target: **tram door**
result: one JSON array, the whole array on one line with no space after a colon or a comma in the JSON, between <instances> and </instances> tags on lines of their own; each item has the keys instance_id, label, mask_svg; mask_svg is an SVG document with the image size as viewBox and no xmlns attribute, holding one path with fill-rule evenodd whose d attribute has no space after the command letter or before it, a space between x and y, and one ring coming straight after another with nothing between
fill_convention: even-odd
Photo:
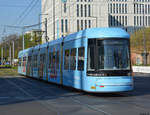
<instances>
[{"instance_id":1,"label":"tram door","mask_svg":"<svg viewBox=\"0 0 150 115\"><path fill-rule=\"evenodd\" d=\"M63 84L63 47L64 43L62 41L61 47L61 51L60 49L61 53L60 56L61 54L60 63L60 84L64 85Z\"/></svg>"},{"instance_id":2,"label":"tram door","mask_svg":"<svg viewBox=\"0 0 150 115\"><path fill-rule=\"evenodd\" d=\"M30 76L30 72L31 64L31 56L28 56L27 67L27 76Z\"/></svg>"},{"instance_id":3,"label":"tram door","mask_svg":"<svg viewBox=\"0 0 150 115\"><path fill-rule=\"evenodd\" d=\"M45 55L43 54L41 54L40 57L40 65L39 74L41 80L43 78L44 66L44 59Z\"/></svg>"}]
</instances>

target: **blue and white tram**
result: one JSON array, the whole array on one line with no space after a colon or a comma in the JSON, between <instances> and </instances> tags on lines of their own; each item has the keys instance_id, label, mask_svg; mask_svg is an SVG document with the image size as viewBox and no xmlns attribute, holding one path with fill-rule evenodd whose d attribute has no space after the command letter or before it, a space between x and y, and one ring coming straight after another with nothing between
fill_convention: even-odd
<instances>
[{"instance_id":1,"label":"blue and white tram","mask_svg":"<svg viewBox=\"0 0 150 115\"><path fill-rule=\"evenodd\" d=\"M91 29L87 29L67 36L35 47L20 52L18 58L19 56L19 64L23 66L18 66L18 72L21 74L45 80L51 82L71 87L85 91L90 92L118 92L129 91L133 90L133 77L131 76L130 51L129 45L130 43L130 38L129 34L122 29L118 28L93 28ZM26 58L25 63L23 58ZM27 72L24 71L27 70Z\"/></svg>"}]
</instances>

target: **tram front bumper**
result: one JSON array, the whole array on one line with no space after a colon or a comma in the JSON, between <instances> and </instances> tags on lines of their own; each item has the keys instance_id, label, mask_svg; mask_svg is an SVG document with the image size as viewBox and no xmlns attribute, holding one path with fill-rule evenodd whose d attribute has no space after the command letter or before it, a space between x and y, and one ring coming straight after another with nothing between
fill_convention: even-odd
<instances>
[{"instance_id":1,"label":"tram front bumper","mask_svg":"<svg viewBox=\"0 0 150 115\"><path fill-rule=\"evenodd\" d=\"M104 78L100 77L102 78L94 78L96 79L91 81L94 82L87 85L89 86L88 89L85 89L89 92L105 92L103 93L107 92L105 93L109 92L107 93L112 92L119 92L132 91L134 87L133 82L133 78L131 77L110 77L112 78L104 77L106 78L102 77Z\"/></svg>"}]
</instances>

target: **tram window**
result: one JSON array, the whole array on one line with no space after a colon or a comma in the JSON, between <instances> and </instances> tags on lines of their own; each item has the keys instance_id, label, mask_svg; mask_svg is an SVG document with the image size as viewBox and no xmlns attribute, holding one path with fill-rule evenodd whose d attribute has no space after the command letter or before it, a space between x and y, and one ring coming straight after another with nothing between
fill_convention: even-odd
<instances>
[{"instance_id":1,"label":"tram window","mask_svg":"<svg viewBox=\"0 0 150 115\"><path fill-rule=\"evenodd\" d=\"M49 68L52 68L52 53L49 53Z\"/></svg>"},{"instance_id":2,"label":"tram window","mask_svg":"<svg viewBox=\"0 0 150 115\"><path fill-rule=\"evenodd\" d=\"M52 68L55 69L56 60L56 56L54 51L52 57Z\"/></svg>"},{"instance_id":3,"label":"tram window","mask_svg":"<svg viewBox=\"0 0 150 115\"><path fill-rule=\"evenodd\" d=\"M34 55L34 67L37 67L37 55Z\"/></svg>"},{"instance_id":4,"label":"tram window","mask_svg":"<svg viewBox=\"0 0 150 115\"><path fill-rule=\"evenodd\" d=\"M23 66L23 56L21 59L21 66Z\"/></svg>"},{"instance_id":5,"label":"tram window","mask_svg":"<svg viewBox=\"0 0 150 115\"><path fill-rule=\"evenodd\" d=\"M40 67L42 64L42 55L40 55Z\"/></svg>"},{"instance_id":6,"label":"tram window","mask_svg":"<svg viewBox=\"0 0 150 115\"><path fill-rule=\"evenodd\" d=\"M24 61L22 56L21 65L22 66L24 66Z\"/></svg>"},{"instance_id":7,"label":"tram window","mask_svg":"<svg viewBox=\"0 0 150 115\"><path fill-rule=\"evenodd\" d=\"M89 46L88 49L88 66L89 70L90 70L94 69L95 65L94 54L95 56L95 52L94 48L95 50L94 46Z\"/></svg>"},{"instance_id":8,"label":"tram window","mask_svg":"<svg viewBox=\"0 0 150 115\"><path fill-rule=\"evenodd\" d=\"M65 54L64 65L64 69L67 70L69 69L69 59L70 51L69 50L65 50Z\"/></svg>"},{"instance_id":9,"label":"tram window","mask_svg":"<svg viewBox=\"0 0 150 115\"><path fill-rule=\"evenodd\" d=\"M71 53L70 60L71 64L70 62L70 68L71 70L75 70L76 68L76 49L74 48L75 49L71 49Z\"/></svg>"},{"instance_id":10,"label":"tram window","mask_svg":"<svg viewBox=\"0 0 150 115\"><path fill-rule=\"evenodd\" d=\"M19 66L21 66L21 58L19 58Z\"/></svg>"},{"instance_id":11,"label":"tram window","mask_svg":"<svg viewBox=\"0 0 150 115\"><path fill-rule=\"evenodd\" d=\"M57 51L56 54L56 68L59 69L59 51Z\"/></svg>"},{"instance_id":12,"label":"tram window","mask_svg":"<svg viewBox=\"0 0 150 115\"><path fill-rule=\"evenodd\" d=\"M46 62L46 56L47 55L43 54L43 62L44 66Z\"/></svg>"},{"instance_id":13,"label":"tram window","mask_svg":"<svg viewBox=\"0 0 150 115\"><path fill-rule=\"evenodd\" d=\"M23 57L23 66L27 65L26 64L26 57Z\"/></svg>"},{"instance_id":14,"label":"tram window","mask_svg":"<svg viewBox=\"0 0 150 115\"><path fill-rule=\"evenodd\" d=\"M82 71L83 69L84 71L84 47L82 47L78 49L78 70Z\"/></svg>"},{"instance_id":15,"label":"tram window","mask_svg":"<svg viewBox=\"0 0 150 115\"><path fill-rule=\"evenodd\" d=\"M31 61L31 56L28 56L28 67L30 65Z\"/></svg>"},{"instance_id":16,"label":"tram window","mask_svg":"<svg viewBox=\"0 0 150 115\"><path fill-rule=\"evenodd\" d=\"M31 62L31 56L28 56L27 69L27 74L28 76L30 72Z\"/></svg>"}]
</instances>

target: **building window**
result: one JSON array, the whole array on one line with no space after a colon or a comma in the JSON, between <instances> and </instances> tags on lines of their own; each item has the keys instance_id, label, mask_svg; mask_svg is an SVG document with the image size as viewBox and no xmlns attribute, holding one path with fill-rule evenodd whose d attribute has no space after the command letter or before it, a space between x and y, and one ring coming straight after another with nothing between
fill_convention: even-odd
<instances>
[{"instance_id":1,"label":"building window","mask_svg":"<svg viewBox=\"0 0 150 115\"><path fill-rule=\"evenodd\" d=\"M91 20L87 21L89 22L89 28L91 28Z\"/></svg>"},{"instance_id":2,"label":"building window","mask_svg":"<svg viewBox=\"0 0 150 115\"><path fill-rule=\"evenodd\" d=\"M148 14L150 14L150 5L148 5Z\"/></svg>"},{"instance_id":3,"label":"building window","mask_svg":"<svg viewBox=\"0 0 150 115\"><path fill-rule=\"evenodd\" d=\"M124 4L122 4L122 12L124 15ZM119 11L121 14L121 4L119 4Z\"/></svg>"},{"instance_id":4,"label":"building window","mask_svg":"<svg viewBox=\"0 0 150 115\"><path fill-rule=\"evenodd\" d=\"M81 30L83 30L83 20L81 20Z\"/></svg>"},{"instance_id":5,"label":"building window","mask_svg":"<svg viewBox=\"0 0 150 115\"><path fill-rule=\"evenodd\" d=\"M77 31L79 31L80 30L79 25L79 20L77 20Z\"/></svg>"},{"instance_id":6,"label":"building window","mask_svg":"<svg viewBox=\"0 0 150 115\"><path fill-rule=\"evenodd\" d=\"M139 26L139 16L137 16L137 26Z\"/></svg>"},{"instance_id":7,"label":"building window","mask_svg":"<svg viewBox=\"0 0 150 115\"><path fill-rule=\"evenodd\" d=\"M81 5L81 17L83 17L83 5Z\"/></svg>"},{"instance_id":8,"label":"building window","mask_svg":"<svg viewBox=\"0 0 150 115\"><path fill-rule=\"evenodd\" d=\"M127 15L127 4L125 4L125 12Z\"/></svg>"},{"instance_id":9,"label":"building window","mask_svg":"<svg viewBox=\"0 0 150 115\"><path fill-rule=\"evenodd\" d=\"M147 15L145 18L146 27L148 25L147 22Z\"/></svg>"},{"instance_id":10,"label":"building window","mask_svg":"<svg viewBox=\"0 0 150 115\"><path fill-rule=\"evenodd\" d=\"M87 20L85 20L85 29L87 29Z\"/></svg>"},{"instance_id":11,"label":"building window","mask_svg":"<svg viewBox=\"0 0 150 115\"><path fill-rule=\"evenodd\" d=\"M115 4L113 4L113 13L115 13Z\"/></svg>"},{"instance_id":12,"label":"building window","mask_svg":"<svg viewBox=\"0 0 150 115\"><path fill-rule=\"evenodd\" d=\"M112 26L112 16L110 14L109 18L110 17L109 23L110 21L110 26Z\"/></svg>"},{"instance_id":13,"label":"building window","mask_svg":"<svg viewBox=\"0 0 150 115\"><path fill-rule=\"evenodd\" d=\"M145 14L147 14L147 5L145 5Z\"/></svg>"},{"instance_id":14,"label":"building window","mask_svg":"<svg viewBox=\"0 0 150 115\"><path fill-rule=\"evenodd\" d=\"M125 25L127 25L127 16L125 16Z\"/></svg>"},{"instance_id":15,"label":"building window","mask_svg":"<svg viewBox=\"0 0 150 115\"><path fill-rule=\"evenodd\" d=\"M119 24L121 27L121 16L119 16Z\"/></svg>"},{"instance_id":16,"label":"building window","mask_svg":"<svg viewBox=\"0 0 150 115\"><path fill-rule=\"evenodd\" d=\"M145 18L143 15L143 26L145 26L145 20L144 22Z\"/></svg>"},{"instance_id":17,"label":"building window","mask_svg":"<svg viewBox=\"0 0 150 115\"><path fill-rule=\"evenodd\" d=\"M122 16L122 23L124 27L124 16Z\"/></svg>"},{"instance_id":18,"label":"building window","mask_svg":"<svg viewBox=\"0 0 150 115\"><path fill-rule=\"evenodd\" d=\"M68 21L69 20L65 19L65 31L68 32Z\"/></svg>"},{"instance_id":19,"label":"building window","mask_svg":"<svg viewBox=\"0 0 150 115\"><path fill-rule=\"evenodd\" d=\"M110 4L110 13L112 13L112 4Z\"/></svg>"},{"instance_id":20,"label":"building window","mask_svg":"<svg viewBox=\"0 0 150 115\"><path fill-rule=\"evenodd\" d=\"M68 12L67 11L66 3L64 3L64 13Z\"/></svg>"},{"instance_id":21,"label":"building window","mask_svg":"<svg viewBox=\"0 0 150 115\"><path fill-rule=\"evenodd\" d=\"M140 18L140 27L142 24L141 19L142 21L141 15Z\"/></svg>"},{"instance_id":22,"label":"building window","mask_svg":"<svg viewBox=\"0 0 150 115\"><path fill-rule=\"evenodd\" d=\"M79 5L77 5L77 17L79 17Z\"/></svg>"},{"instance_id":23,"label":"building window","mask_svg":"<svg viewBox=\"0 0 150 115\"><path fill-rule=\"evenodd\" d=\"M88 5L88 15L90 18L91 14L91 7L92 6Z\"/></svg>"},{"instance_id":24,"label":"building window","mask_svg":"<svg viewBox=\"0 0 150 115\"><path fill-rule=\"evenodd\" d=\"M119 12L121 15L121 4L119 4Z\"/></svg>"},{"instance_id":25,"label":"building window","mask_svg":"<svg viewBox=\"0 0 150 115\"><path fill-rule=\"evenodd\" d=\"M64 30L64 22L62 18L61 20L61 31L63 34Z\"/></svg>"},{"instance_id":26,"label":"building window","mask_svg":"<svg viewBox=\"0 0 150 115\"><path fill-rule=\"evenodd\" d=\"M116 4L116 12L118 15L118 4Z\"/></svg>"},{"instance_id":27,"label":"building window","mask_svg":"<svg viewBox=\"0 0 150 115\"><path fill-rule=\"evenodd\" d=\"M136 16L134 16L134 27L136 24Z\"/></svg>"},{"instance_id":28,"label":"building window","mask_svg":"<svg viewBox=\"0 0 150 115\"><path fill-rule=\"evenodd\" d=\"M150 16L148 16L148 24L150 27Z\"/></svg>"},{"instance_id":29,"label":"building window","mask_svg":"<svg viewBox=\"0 0 150 115\"><path fill-rule=\"evenodd\" d=\"M83 6L85 7L85 17L87 17L87 5Z\"/></svg>"},{"instance_id":30,"label":"building window","mask_svg":"<svg viewBox=\"0 0 150 115\"><path fill-rule=\"evenodd\" d=\"M136 4L134 4L134 15L136 12Z\"/></svg>"}]
</instances>

